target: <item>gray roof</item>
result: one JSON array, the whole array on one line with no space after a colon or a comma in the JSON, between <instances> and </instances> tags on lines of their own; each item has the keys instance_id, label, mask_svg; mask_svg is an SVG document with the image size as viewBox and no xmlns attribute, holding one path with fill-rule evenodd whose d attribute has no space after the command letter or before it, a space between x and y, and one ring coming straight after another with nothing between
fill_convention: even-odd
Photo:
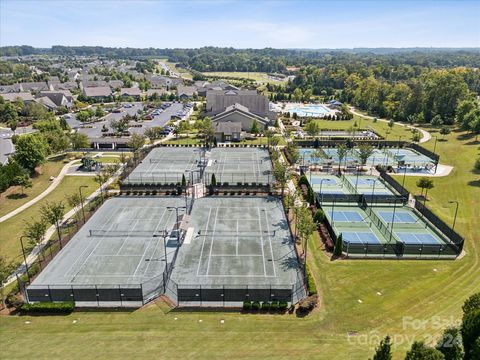
<instances>
[{"instance_id":1,"label":"gray roof","mask_svg":"<svg viewBox=\"0 0 480 360\"><path fill-rule=\"evenodd\" d=\"M106 86L108 87L85 87L83 90L84 95L88 97L106 97L111 95L112 93L110 87Z\"/></svg>"},{"instance_id":2,"label":"gray roof","mask_svg":"<svg viewBox=\"0 0 480 360\"><path fill-rule=\"evenodd\" d=\"M58 107L57 106L49 97L45 96L43 97L42 97L35 99L36 101L37 102L41 104L50 109L54 109Z\"/></svg>"},{"instance_id":3,"label":"gray roof","mask_svg":"<svg viewBox=\"0 0 480 360\"><path fill-rule=\"evenodd\" d=\"M41 97L47 97L57 106L61 106L64 98L68 101L71 102L73 99L72 95L69 90L66 90L62 91L48 91L40 92L39 95Z\"/></svg>"},{"instance_id":4,"label":"gray roof","mask_svg":"<svg viewBox=\"0 0 480 360\"><path fill-rule=\"evenodd\" d=\"M239 133L241 132L242 124L239 122L232 122L228 121L230 122L219 122L214 124L215 132L218 133L222 133L225 135L231 135L234 133Z\"/></svg>"},{"instance_id":5,"label":"gray roof","mask_svg":"<svg viewBox=\"0 0 480 360\"><path fill-rule=\"evenodd\" d=\"M252 119L256 119L259 123L266 125L269 123L269 120L264 117L262 117L249 111L249 109L241 104L236 103L226 108L223 112L216 115L212 118L212 122L221 122L220 120L226 117L230 114L235 112L240 113L244 116Z\"/></svg>"},{"instance_id":6,"label":"gray roof","mask_svg":"<svg viewBox=\"0 0 480 360\"><path fill-rule=\"evenodd\" d=\"M141 94L141 90L137 87L135 88L121 88L120 93L121 96L125 95L130 96L140 96Z\"/></svg>"},{"instance_id":7,"label":"gray roof","mask_svg":"<svg viewBox=\"0 0 480 360\"><path fill-rule=\"evenodd\" d=\"M107 82L103 80L99 80L95 81L82 81L82 86L85 87L104 87L108 86Z\"/></svg>"},{"instance_id":8,"label":"gray roof","mask_svg":"<svg viewBox=\"0 0 480 360\"><path fill-rule=\"evenodd\" d=\"M263 118L267 117L272 120L275 116L275 114L269 111L269 102L267 97L259 94L254 90L225 90L217 91L213 90L211 91L207 91L206 98L207 102L206 109L207 115L214 116L223 112L230 106L237 104L245 106L250 112Z\"/></svg>"},{"instance_id":9,"label":"gray roof","mask_svg":"<svg viewBox=\"0 0 480 360\"><path fill-rule=\"evenodd\" d=\"M78 84L74 81L70 81L62 83L60 82L49 82L49 84L53 89L54 91L65 90L69 90L78 89Z\"/></svg>"},{"instance_id":10,"label":"gray roof","mask_svg":"<svg viewBox=\"0 0 480 360\"><path fill-rule=\"evenodd\" d=\"M196 90L197 89L193 86L178 86L177 89L177 94L178 96L185 95L189 97L191 97L195 94Z\"/></svg>"},{"instance_id":11,"label":"gray roof","mask_svg":"<svg viewBox=\"0 0 480 360\"><path fill-rule=\"evenodd\" d=\"M12 93L0 94L4 99L5 101L9 101L12 102L17 100L17 98L19 98L25 102L32 101L34 101L34 99L32 95L28 92L21 92L17 93Z\"/></svg>"},{"instance_id":12,"label":"gray roof","mask_svg":"<svg viewBox=\"0 0 480 360\"><path fill-rule=\"evenodd\" d=\"M25 82L20 84L24 92L29 91L39 91L50 90L50 89L49 85L45 82Z\"/></svg>"},{"instance_id":13,"label":"gray roof","mask_svg":"<svg viewBox=\"0 0 480 360\"><path fill-rule=\"evenodd\" d=\"M20 92L23 90L20 84L14 84L12 85L0 85L0 93L11 93Z\"/></svg>"}]
</instances>

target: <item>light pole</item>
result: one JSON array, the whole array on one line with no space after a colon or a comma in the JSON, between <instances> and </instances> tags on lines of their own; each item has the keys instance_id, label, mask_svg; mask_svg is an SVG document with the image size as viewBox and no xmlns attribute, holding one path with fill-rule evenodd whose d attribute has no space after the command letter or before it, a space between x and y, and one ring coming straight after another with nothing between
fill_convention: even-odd
<instances>
[{"instance_id":1,"label":"light pole","mask_svg":"<svg viewBox=\"0 0 480 360\"><path fill-rule=\"evenodd\" d=\"M323 179L321 179L320 184L320 192L319 190L321 197L320 205L321 204L323 203L323 199L322 186L323 182L329 180L325 178Z\"/></svg>"},{"instance_id":2,"label":"light pole","mask_svg":"<svg viewBox=\"0 0 480 360\"><path fill-rule=\"evenodd\" d=\"M375 191L375 187L376 183L378 180L379 179L374 179L373 182L373 186L371 198L371 202L373 205L373 200Z\"/></svg>"},{"instance_id":3,"label":"light pole","mask_svg":"<svg viewBox=\"0 0 480 360\"><path fill-rule=\"evenodd\" d=\"M451 200L453 201L449 201L450 204L455 203L456 205L455 213L454 218L452 229L453 230L454 230L456 222L457 214L458 214L459 202L455 200Z\"/></svg>"},{"instance_id":4,"label":"light pole","mask_svg":"<svg viewBox=\"0 0 480 360\"><path fill-rule=\"evenodd\" d=\"M84 206L82 192L82 188L88 188L88 186L86 185L82 185L79 187L79 191L81 206L83 221L84 225L85 223L85 221Z\"/></svg>"},{"instance_id":5,"label":"light pole","mask_svg":"<svg viewBox=\"0 0 480 360\"><path fill-rule=\"evenodd\" d=\"M29 271L27 260L25 252L25 248L23 242L23 238L30 238L29 236L23 235L20 238L21 245L22 251L23 256L26 270L27 275L29 282L31 281Z\"/></svg>"},{"instance_id":6,"label":"light pole","mask_svg":"<svg viewBox=\"0 0 480 360\"><path fill-rule=\"evenodd\" d=\"M177 242L179 239L179 235L178 231L179 227L179 215L178 211L179 209L183 209L186 211L187 208L184 206L178 207L172 206L168 206L167 209L170 210L175 210L176 214L176 219L175 230L177 230L176 234L177 238Z\"/></svg>"},{"instance_id":7,"label":"light pole","mask_svg":"<svg viewBox=\"0 0 480 360\"><path fill-rule=\"evenodd\" d=\"M437 136L432 136L435 138L434 149L433 147L433 152L434 154L436 150L437 140L438 142L438 137Z\"/></svg>"}]
</instances>

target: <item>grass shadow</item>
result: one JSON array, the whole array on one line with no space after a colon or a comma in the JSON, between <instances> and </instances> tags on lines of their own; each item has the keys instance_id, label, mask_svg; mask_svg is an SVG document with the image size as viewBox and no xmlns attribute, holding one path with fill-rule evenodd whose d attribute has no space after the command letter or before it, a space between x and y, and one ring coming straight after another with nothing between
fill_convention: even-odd
<instances>
[{"instance_id":1,"label":"grass shadow","mask_svg":"<svg viewBox=\"0 0 480 360\"><path fill-rule=\"evenodd\" d=\"M476 187L480 187L480 180L472 180L474 181L469 181L467 184L470 186Z\"/></svg>"},{"instance_id":2,"label":"grass shadow","mask_svg":"<svg viewBox=\"0 0 480 360\"><path fill-rule=\"evenodd\" d=\"M11 200L16 200L25 198L29 195L26 194L16 193L8 195L6 197Z\"/></svg>"}]
</instances>

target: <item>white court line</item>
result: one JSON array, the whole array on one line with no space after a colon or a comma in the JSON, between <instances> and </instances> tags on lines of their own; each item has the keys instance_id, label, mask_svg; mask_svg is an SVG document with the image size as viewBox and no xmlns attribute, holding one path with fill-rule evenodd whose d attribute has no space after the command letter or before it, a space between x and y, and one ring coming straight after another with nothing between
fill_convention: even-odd
<instances>
[{"instance_id":1,"label":"white court line","mask_svg":"<svg viewBox=\"0 0 480 360\"><path fill-rule=\"evenodd\" d=\"M265 256L263 246L263 228L262 230L260 211L259 207L257 207L259 224L260 226L261 236L260 234L261 244L262 253L264 272L264 276L268 276L266 274L266 269Z\"/></svg>"},{"instance_id":2,"label":"white court line","mask_svg":"<svg viewBox=\"0 0 480 360\"><path fill-rule=\"evenodd\" d=\"M210 256L215 257L260 257L263 255L257 254L236 254L238 255L230 254L213 254Z\"/></svg>"},{"instance_id":3,"label":"white court line","mask_svg":"<svg viewBox=\"0 0 480 360\"><path fill-rule=\"evenodd\" d=\"M197 276L199 276L199 270L202 262L203 256L204 247L205 243L206 236L204 236L203 239L201 250L198 267L197 268ZM210 221L211 211L212 213L212 208L209 208L209 214L207 220L206 226L206 230L208 230L208 226Z\"/></svg>"},{"instance_id":4,"label":"white court line","mask_svg":"<svg viewBox=\"0 0 480 360\"><path fill-rule=\"evenodd\" d=\"M121 245L116 254L117 255L119 254L122 249L124 245L130 237L130 234L135 231L134 230L138 223L136 220L135 225L133 225L130 231L128 231L129 234L124 238Z\"/></svg>"},{"instance_id":5,"label":"white court line","mask_svg":"<svg viewBox=\"0 0 480 360\"><path fill-rule=\"evenodd\" d=\"M87 251L88 250L88 246L85 246L84 250L82 252L78 258L77 256L77 258L67 271L65 272L65 276L70 276L69 274L71 273L73 268L80 260ZM108 217L108 221L105 222L101 229L102 230L104 229L106 225L108 225L109 222L115 214L115 212L111 212L113 213ZM126 209L124 208L120 208L120 214ZM93 240L93 238L91 238L90 242L94 241ZM110 225L110 227L112 226L114 225Z\"/></svg>"},{"instance_id":6,"label":"white court line","mask_svg":"<svg viewBox=\"0 0 480 360\"><path fill-rule=\"evenodd\" d=\"M224 274L226 275L197 275L200 277L237 277L235 278L241 277L260 278L275 278L275 276L259 275L230 275Z\"/></svg>"},{"instance_id":7,"label":"white court line","mask_svg":"<svg viewBox=\"0 0 480 360\"><path fill-rule=\"evenodd\" d=\"M103 241L97 241L97 243L94 248L93 248L80 266L78 271L77 271L75 275L74 274L71 281L73 281L79 273L83 267L90 257L90 255L94 253L96 249L102 242ZM123 208L120 213L119 218L123 212L126 208ZM110 229L116 224L114 223L112 223L109 228ZM105 223L108 224L108 222ZM114 212L112 215L113 216ZM102 229L103 231L103 226Z\"/></svg>"},{"instance_id":8,"label":"white court line","mask_svg":"<svg viewBox=\"0 0 480 360\"><path fill-rule=\"evenodd\" d=\"M274 276L276 277L275 261L274 258L273 250L271 236L270 237L269 221L267 216L267 212L266 208L264 208L264 212L267 226L267 230L268 238L270 246L271 255L272 257L272 261Z\"/></svg>"},{"instance_id":9,"label":"white court line","mask_svg":"<svg viewBox=\"0 0 480 360\"><path fill-rule=\"evenodd\" d=\"M153 237L152 236L149 240L149 241L145 247L142 257L139 261L136 268L134 272L134 276L135 276L140 266L143 262L142 261L146 254L146 253L150 246L152 242L151 240L155 238ZM164 215L167 211L165 208L164 210L160 219L159 219L154 231L154 235L156 233L159 227L164 216ZM154 252L152 253L153 255L155 251L158 243L159 242L159 238L155 239L157 240L154 248ZM147 270L150 263L150 261L147 265ZM146 272L146 269L143 273L144 276Z\"/></svg>"},{"instance_id":10,"label":"white court line","mask_svg":"<svg viewBox=\"0 0 480 360\"><path fill-rule=\"evenodd\" d=\"M206 275L208 276L210 263L214 242L216 227L217 220L218 214L218 209L217 207L215 218L213 231L212 236L212 240L211 244L210 249L208 260L207 267Z\"/></svg>"}]
</instances>

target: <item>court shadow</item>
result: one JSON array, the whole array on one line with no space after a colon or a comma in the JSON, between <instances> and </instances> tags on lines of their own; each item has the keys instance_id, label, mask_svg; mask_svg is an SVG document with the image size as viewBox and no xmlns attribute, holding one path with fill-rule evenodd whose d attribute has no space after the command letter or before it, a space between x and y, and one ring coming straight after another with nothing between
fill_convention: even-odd
<instances>
[{"instance_id":1,"label":"court shadow","mask_svg":"<svg viewBox=\"0 0 480 360\"><path fill-rule=\"evenodd\" d=\"M297 256L291 256L286 258L285 258L280 261L280 264L283 270L295 269L299 269L300 267L300 265L296 257Z\"/></svg>"}]
</instances>

